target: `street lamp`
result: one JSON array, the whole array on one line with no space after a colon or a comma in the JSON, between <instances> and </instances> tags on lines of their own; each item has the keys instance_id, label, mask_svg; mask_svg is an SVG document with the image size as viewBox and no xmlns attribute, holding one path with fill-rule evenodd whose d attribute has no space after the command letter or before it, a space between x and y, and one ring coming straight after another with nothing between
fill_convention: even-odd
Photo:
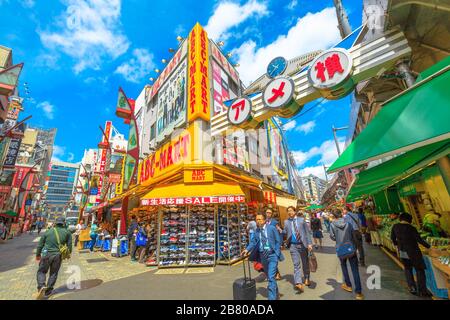
<instances>
[{"instance_id":1,"label":"street lamp","mask_svg":"<svg viewBox=\"0 0 450 320\"><path fill-rule=\"evenodd\" d=\"M349 128L348 126L339 128L334 128L336 127L332 126L333 136L334 134L334 139L336 146L339 158L341 154L341 153L337 137L336 132L336 131L345 130Z\"/></svg>"}]
</instances>

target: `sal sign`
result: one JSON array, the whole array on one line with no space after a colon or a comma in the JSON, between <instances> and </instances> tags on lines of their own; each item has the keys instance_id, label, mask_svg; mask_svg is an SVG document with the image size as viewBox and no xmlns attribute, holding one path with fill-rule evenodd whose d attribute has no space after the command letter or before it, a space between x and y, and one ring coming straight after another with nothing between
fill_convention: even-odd
<instances>
[{"instance_id":1,"label":"sal sign","mask_svg":"<svg viewBox=\"0 0 450 320\"><path fill-rule=\"evenodd\" d=\"M321 54L314 59L308 72L308 77L311 84L316 89L327 99L339 99L351 92L354 87L354 83L351 78L353 73L353 61L351 56L346 49L334 48Z\"/></svg>"},{"instance_id":2,"label":"sal sign","mask_svg":"<svg viewBox=\"0 0 450 320\"><path fill-rule=\"evenodd\" d=\"M173 205L185 205L210 204L233 203L245 203L245 197L238 195L236 196L218 196L196 197L172 198L161 198L141 199L141 205L144 206Z\"/></svg>"}]
</instances>

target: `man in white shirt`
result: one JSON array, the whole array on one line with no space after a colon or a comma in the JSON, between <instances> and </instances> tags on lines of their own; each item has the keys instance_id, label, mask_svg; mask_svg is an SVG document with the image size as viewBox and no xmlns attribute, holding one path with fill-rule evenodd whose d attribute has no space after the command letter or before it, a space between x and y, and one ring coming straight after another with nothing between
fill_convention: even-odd
<instances>
[{"instance_id":1,"label":"man in white shirt","mask_svg":"<svg viewBox=\"0 0 450 320\"><path fill-rule=\"evenodd\" d=\"M74 243L74 247L76 247L78 243L79 237L81 233L81 231L85 229L85 224L84 226L83 220L80 220L78 224L76 226L75 236Z\"/></svg>"}]
</instances>

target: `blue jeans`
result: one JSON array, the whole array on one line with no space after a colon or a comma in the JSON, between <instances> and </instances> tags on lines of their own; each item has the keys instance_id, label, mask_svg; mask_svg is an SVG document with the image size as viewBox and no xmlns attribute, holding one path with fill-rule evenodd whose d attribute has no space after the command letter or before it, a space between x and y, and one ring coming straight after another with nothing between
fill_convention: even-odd
<instances>
[{"instance_id":1,"label":"blue jeans","mask_svg":"<svg viewBox=\"0 0 450 320\"><path fill-rule=\"evenodd\" d=\"M344 279L345 284L350 287L352 287L352 283L351 283L349 274L347 266L347 261L349 261L352 272L355 285L354 287L355 289L355 293L357 293L358 294L362 292L360 276L359 274L358 261L358 260L356 253L353 257L344 259L340 259L342 271Z\"/></svg>"},{"instance_id":2,"label":"blue jeans","mask_svg":"<svg viewBox=\"0 0 450 320\"><path fill-rule=\"evenodd\" d=\"M262 263L268 279L268 300L276 300L278 292L278 288L277 284L276 279L275 279L278 267L278 258L275 253L271 254L266 258L261 253L261 263Z\"/></svg>"},{"instance_id":3,"label":"blue jeans","mask_svg":"<svg viewBox=\"0 0 450 320\"><path fill-rule=\"evenodd\" d=\"M91 234L90 237L91 239L90 248L89 248L92 253L94 248L94 247L96 243L96 240L98 235L96 234Z\"/></svg>"},{"instance_id":4,"label":"blue jeans","mask_svg":"<svg viewBox=\"0 0 450 320\"><path fill-rule=\"evenodd\" d=\"M330 233L330 221L328 220L324 220L324 223L328 233Z\"/></svg>"}]
</instances>

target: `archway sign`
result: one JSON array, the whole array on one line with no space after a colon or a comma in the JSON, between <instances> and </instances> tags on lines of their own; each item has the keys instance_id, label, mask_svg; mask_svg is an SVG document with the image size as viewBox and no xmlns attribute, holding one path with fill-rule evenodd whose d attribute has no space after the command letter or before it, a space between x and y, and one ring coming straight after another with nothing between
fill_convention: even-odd
<instances>
[{"instance_id":1,"label":"archway sign","mask_svg":"<svg viewBox=\"0 0 450 320\"><path fill-rule=\"evenodd\" d=\"M385 71L394 68L397 62L410 56L411 50L402 31L394 29L373 40L355 45L348 50L340 48L333 48L323 52L315 58L307 69L290 77L284 76L277 76L270 81L262 92L251 97L242 96L237 98L227 110L217 115L211 119L211 135L217 135L229 129L238 128L248 129L257 127L259 123L274 116L289 118L300 112L305 104L322 97L331 100L339 99L349 94L359 82L380 75Z\"/></svg>"}]
</instances>

